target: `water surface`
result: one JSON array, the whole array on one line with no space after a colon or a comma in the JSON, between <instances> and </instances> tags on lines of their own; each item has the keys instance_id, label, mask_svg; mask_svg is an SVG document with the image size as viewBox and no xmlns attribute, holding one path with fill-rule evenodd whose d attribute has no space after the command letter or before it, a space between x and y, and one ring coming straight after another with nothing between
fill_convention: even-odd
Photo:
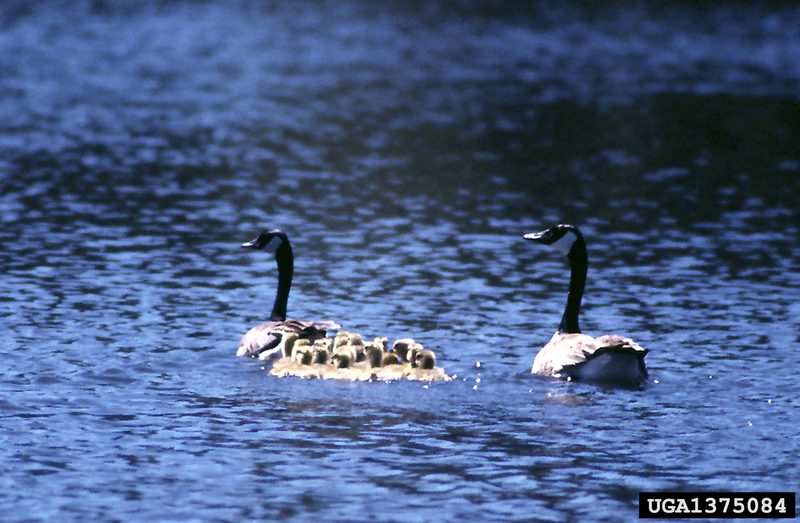
<instances>
[{"instance_id":1,"label":"water surface","mask_svg":"<svg viewBox=\"0 0 800 523\"><path fill-rule=\"evenodd\" d=\"M798 490L800 443L798 213L800 189L800 9L711 5L655 9L483 3L379 6L354 1L269 6L172 1L135 6L98 2L68 9L57 3L8 3L0 13L0 423L0 520L217 520L286 518L353 521L634 520L641 490ZM259 363L234 358L239 337L269 313L277 270L266 254L241 251L239 244L271 226L284 228L294 243L296 275L288 309L293 317L330 318L369 335L412 336L438 352L441 364L458 378L452 383L340 383L271 378ZM587 236L591 266L581 325L587 333L628 333L649 350L650 383L642 390L617 390L531 377L532 357L557 328L569 273L560 256L520 238L552 222L575 222Z\"/></svg>"}]
</instances>

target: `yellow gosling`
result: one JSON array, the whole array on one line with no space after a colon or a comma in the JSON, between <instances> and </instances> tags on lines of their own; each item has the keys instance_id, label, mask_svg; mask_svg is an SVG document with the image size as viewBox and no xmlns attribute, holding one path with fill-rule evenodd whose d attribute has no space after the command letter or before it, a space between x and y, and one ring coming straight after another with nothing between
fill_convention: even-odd
<instances>
[{"instance_id":1,"label":"yellow gosling","mask_svg":"<svg viewBox=\"0 0 800 523\"><path fill-rule=\"evenodd\" d=\"M394 365L401 365L401 362L396 354L392 352L388 352L383 355L382 362L381 366L384 367Z\"/></svg>"},{"instance_id":2,"label":"yellow gosling","mask_svg":"<svg viewBox=\"0 0 800 523\"><path fill-rule=\"evenodd\" d=\"M407 358L406 358L411 367L413 368L417 366L417 354L423 350L423 346L419 343L415 343L408 347Z\"/></svg>"},{"instance_id":3,"label":"yellow gosling","mask_svg":"<svg viewBox=\"0 0 800 523\"><path fill-rule=\"evenodd\" d=\"M299 340L299 335L295 332L284 334L281 339L281 356L284 358L291 358L291 356L294 344ZM273 357L270 351L265 351L259 354L259 360L267 360Z\"/></svg>"},{"instance_id":4,"label":"yellow gosling","mask_svg":"<svg viewBox=\"0 0 800 523\"><path fill-rule=\"evenodd\" d=\"M366 350L367 354L367 360L371 368L378 368L382 366L384 357L384 351L381 347L370 344L369 343Z\"/></svg>"},{"instance_id":5,"label":"yellow gosling","mask_svg":"<svg viewBox=\"0 0 800 523\"><path fill-rule=\"evenodd\" d=\"M303 365L310 365L313 360L313 348L309 345L304 344L299 346L296 344L292 357L292 362L296 364Z\"/></svg>"},{"instance_id":6,"label":"yellow gosling","mask_svg":"<svg viewBox=\"0 0 800 523\"><path fill-rule=\"evenodd\" d=\"M429 370L434 368L436 364L436 357L433 351L425 349L422 349L415 353L415 367L423 369Z\"/></svg>"},{"instance_id":7,"label":"yellow gosling","mask_svg":"<svg viewBox=\"0 0 800 523\"><path fill-rule=\"evenodd\" d=\"M329 354L325 346L314 346L313 352L312 363L317 364L327 364L329 360Z\"/></svg>"},{"instance_id":8,"label":"yellow gosling","mask_svg":"<svg viewBox=\"0 0 800 523\"><path fill-rule=\"evenodd\" d=\"M348 344L350 333L346 331L338 331L334 339L333 345L334 349Z\"/></svg>"},{"instance_id":9,"label":"yellow gosling","mask_svg":"<svg viewBox=\"0 0 800 523\"><path fill-rule=\"evenodd\" d=\"M351 367L355 362L356 357L355 350L350 346L345 345L335 349L332 358L332 363L335 368L340 369L345 369Z\"/></svg>"},{"instance_id":10,"label":"yellow gosling","mask_svg":"<svg viewBox=\"0 0 800 523\"><path fill-rule=\"evenodd\" d=\"M388 338L386 337L375 337L372 343L373 343L374 346L381 348L382 351L385 352L388 350Z\"/></svg>"},{"instance_id":11,"label":"yellow gosling","mask_svg":"<svg viewBox=\"0 0 800 523\"><path fill-rule=\"evenodd\" d=\"M392 352L398 355L400 360L406 360L408 350L410 346L415 344L414 340L410 338L402 338L404 339L399 339L394 342L392 348Z\"/></svg>"},{"instance_id":12,"label":"yellow gosling","mask_svg":"<svg viewBox=\"0 0 800 523\"><path fill-rule=\"evenodd\" d=\"M356 356L354 362L364 362L367 358L366 349L365 345L350 345L355 352Z\"/></svg>"}]
</instances>

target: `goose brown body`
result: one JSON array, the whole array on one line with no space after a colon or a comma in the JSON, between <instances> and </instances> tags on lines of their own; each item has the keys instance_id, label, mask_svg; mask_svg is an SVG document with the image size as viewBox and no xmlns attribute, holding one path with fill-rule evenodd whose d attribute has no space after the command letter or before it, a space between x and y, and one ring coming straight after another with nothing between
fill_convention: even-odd
<instances>
[{"instance_id":1,"label":"goose brown body","mask_svg":"<svg viewBox=\"0 0 800 523\"><path fill-rule=\"evenodd\" d=\"M601 382L615 382L627 384L641 384L648 376L644 359L648 351L629 338L616 335L606 335L594 337L581 333L579 325L580 304L583 295L588 267L588 260L585 241L579 230L574 225L560 224L537 233L525 235L525 239L549 245L566 254L570 264L571 272L567 302L558 330L544 347L537 353L532 366L533 373L564 379Z\"/></svg>"},{"instance_id":2,"label":"goose brown body","mask_svg":"<svg viewBox=\"0 0 800 523\"><path fill-rule=\"evenodd\" d=\"M315 340L324 338L328 330L336 330L340 328L339 324L328 320L321 321L286 319L286 312L293 274L293 254L288 237L284 232L277 229L261 233L255 240L244 243L242 247L266 251L274 255L278 268L278 287L269 320L251 328L242 338L236 353L240 357L256 357L263 360L281 357L281 342L286 335L295 334L301 339Z\"/></svg>"}]
</instances>

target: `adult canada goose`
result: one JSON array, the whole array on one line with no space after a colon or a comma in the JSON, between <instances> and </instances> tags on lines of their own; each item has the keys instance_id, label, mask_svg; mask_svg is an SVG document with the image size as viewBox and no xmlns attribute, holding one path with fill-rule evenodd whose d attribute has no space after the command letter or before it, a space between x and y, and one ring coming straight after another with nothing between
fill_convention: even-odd
<instances>
[{"instance_id":1,"label":"adult canada goose","mask_svg":"<svg viewBox=\"0 0 800 523\"><path fill-rule=\"evenodd\" d=\"M526 234L523 238L550 246L567 255L571 270L568 298L559 328L548 343L539 351L534 360L532 368L533 373L567 379L629 383L639 383L646 379L647 373L644 359L648 351L630 339L616 335L606 335L595 338L581 333L579 325L579 312L585 285L588 263L585 240L576 226L565 224L559 224L537 233Z\"/></svg>"},{"instance_id":2,"label":"adult canada goose","mask_svg":"<svg viewBox=\"0 0 800 523\"><path fill-rule=\"evenodd\" d=\"M242 247L266 251L274 256L278 267L278 287L271 313L267 321L249 330L243 337L237 352L237 356L258 357L262 360L280 356L281 350L279 345L283 336L290 333L296 333L300 339L308 339L313 340L325 337L327 330L335 330L341 327L333 321L286 320L288 298L291 286L293 273L293 253L288 237L283 231L276 229L261 233L256 239L242 244Z\"/></svg>"}]
</instances>

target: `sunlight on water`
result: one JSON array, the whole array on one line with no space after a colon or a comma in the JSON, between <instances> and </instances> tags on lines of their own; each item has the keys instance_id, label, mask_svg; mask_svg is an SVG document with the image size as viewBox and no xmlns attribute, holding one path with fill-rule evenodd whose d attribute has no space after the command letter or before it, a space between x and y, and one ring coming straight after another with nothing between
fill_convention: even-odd
<instances>
[{"instance_id":1,"label":"sunlight on water","mask_svg":"<svg viewBox=\"0 0 800 523\"><path fill-rule=\"evenodd\" d=\"M3 521L235 519L406 520L634 520L641 490L798 490L800 393L796 378L800 342L798 208L800 189L800 10L743 5L634 8L437 3L418 8L353 2L275 6L157 2L126 6L97 1L68 10L54 3L9 2L0 9L0 343L5 363L0 374L0 517ZM239 244L274 226L290 233L296 258L289 316L335 319L347 329L396 338L411 336L434 350L454 380L448 383L307 381L269 377L263 364L233 357L241 335L268 315L278 274L273 260L264 253L242 253ZM586 332L630 335L649 350L649 385L642 390L612 389L531 377L532 359L559 325L569 276L564 259L521 238L555 221L579 224L587 239L590 267L581 323Z\"/></svg>"}]
</instances>

